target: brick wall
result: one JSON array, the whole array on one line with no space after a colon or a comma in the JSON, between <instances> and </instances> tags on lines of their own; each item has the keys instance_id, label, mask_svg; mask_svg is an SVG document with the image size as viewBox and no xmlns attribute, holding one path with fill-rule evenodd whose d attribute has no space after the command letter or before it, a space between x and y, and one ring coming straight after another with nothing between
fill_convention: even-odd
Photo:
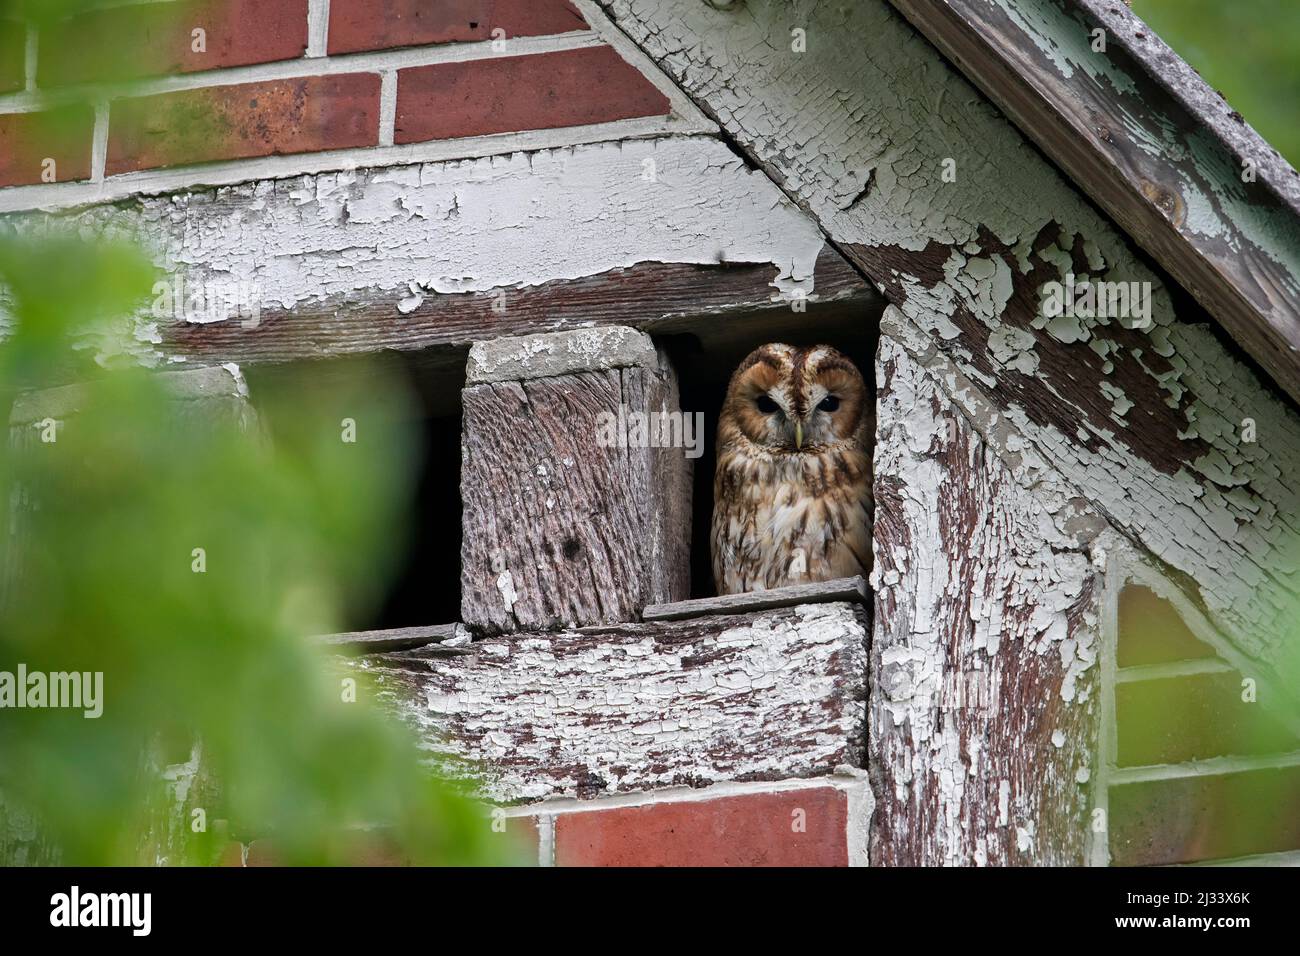
<instances>
[{"instance_id":1,"label":"brick wall","mask_svg":"<svg viewBox=\"0 0 1300 956\"><path fill-rule=\"evenodd\" d=\"M39 27L0 21L0 187L104 180L130 173L270 157L354 151L664 116L671 111L665 94L593 32L580 12L565 0L168 0L154 0L92 11Z\"/></svg>"},{"instance_id":2,"label":"brick wall","mask_svg":"<svg viewBox=\"0 0 1300 956\"><path fill-rule=\"evenodd\" d=\"M871 798L865 777L838 775L817 780L720 785L700 790L664 790L627 797L561 801L484 814L484 823L517 847L519 857L547 867L711 867L715 866L776 867L835 867L867 864L866 819ZM272 841L254 839L247 843L229 843L218 862L224 866L261 866L278 864ZM356 865L405 865L400 852L374 839L357 843L354 857Z\"/></svg>"}]
</instances>

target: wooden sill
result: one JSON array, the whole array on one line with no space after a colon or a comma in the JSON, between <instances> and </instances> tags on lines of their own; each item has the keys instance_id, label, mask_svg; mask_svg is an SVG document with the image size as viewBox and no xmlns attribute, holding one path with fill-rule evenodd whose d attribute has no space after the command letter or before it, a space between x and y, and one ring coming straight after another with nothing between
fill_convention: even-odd
<instances>
[{"instance_id":1,"label":"wooden sill","mask_svg":"<svg viewBox=\"0 0 1300 956\"><path fill-rule=\"evenodd\" d=\"M828 581L794 585L762 591L754 591L741 594L695 599L647 606L642 613L642 621L676 620L708 615L745 613L811 603L850 602L866 605L869 597L866 581L860 575Z\"/></svg>"},{"instance_id":2,"label":"wooden sill","mask_svg":"<svg viewBox=\"0 0 1300 956\"><path fill-rule=\"evenodd\" d=\"M312 643L340 652L366 654L408 650L446 641L455 636L457 625L453 624L438 625L320 635L311 638Z\"/></svg>"},{"instance_id":3,"label":"wooden sill","mask_svg":"<svg viewBox=\"0 0 1300 956\"><path fill-rule=\"evenodd\" d=\"M695 599L647 606L642 613L642 622L679 620L712 615L745 613L815 603L849 602L866 605L869 599L866 581L860 576L851 577L724 596ZM353 654L389 653L417 649L445 642L456 636L458 624L439 625L321 635L311 638L313 643L342 653Z\"/></svg>"}]
</instances>

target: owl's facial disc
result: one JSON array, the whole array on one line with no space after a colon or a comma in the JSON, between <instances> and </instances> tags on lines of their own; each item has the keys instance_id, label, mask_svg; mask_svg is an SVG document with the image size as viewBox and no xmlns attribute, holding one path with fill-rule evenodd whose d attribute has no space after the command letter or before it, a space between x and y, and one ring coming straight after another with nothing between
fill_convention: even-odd
<instances>
[{"instance_id":1,"label":"owl's facial disc","mask_svg":"<svg viewBox=\"0 0 1300 956\"><path fill-rule=\"evenodd\" d=\"M758 348L739 365L730 384L722 421L760 447L786 454L820 454L830 445L851 440L861 418L864 387L860 373L842 354L825 345L802 350L778 342Z\"/></svg>"}]
</instances>

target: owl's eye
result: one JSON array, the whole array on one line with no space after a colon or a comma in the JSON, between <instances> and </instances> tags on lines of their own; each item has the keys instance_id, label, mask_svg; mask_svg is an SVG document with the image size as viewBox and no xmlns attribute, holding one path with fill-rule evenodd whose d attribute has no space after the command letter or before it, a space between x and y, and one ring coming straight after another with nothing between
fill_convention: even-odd
<instances>
[{"instance_id":1,"label":"owl's eye","mask_svg":"<svg viewBox=\"0 0 1300 956\"><path fill-rule=\"evenodd\" d=\"M840 402L839 396L831 395L827 395L819 403L817 407L821 410L828 412L833 412L838 409Z\"/></svg>"},{"instance_id":2,"label":"owl's eye","mask_svg":"<svg viewBox=\"0 0 1300 956\"><path fill-rule=\"evenodd\" d=\"M778 405L768 395L761 395L756 398L755 403L758 409L765 414L770 414L778 410Z\"/></svg>"}]
</instances>

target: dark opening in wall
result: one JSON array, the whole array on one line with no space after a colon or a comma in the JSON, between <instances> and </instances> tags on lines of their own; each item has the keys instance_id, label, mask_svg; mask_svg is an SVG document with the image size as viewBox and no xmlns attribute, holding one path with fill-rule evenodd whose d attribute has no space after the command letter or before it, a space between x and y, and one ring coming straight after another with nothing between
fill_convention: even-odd
<instances>
[{"instance_id":1,"label":"dark opening in wall","mask_svg":"<svg viewBox=\"0 0 1300 956\"><path fill-rule=\"evenodd\" d=\"M734 369L753 349L765 344L780 342L795 346L830 345L845 354L861 371L874 407L875 393L874 361L878 336L879 310L855 306L798 313L792 312L748 317L718 318L698 323L687 332L661 337L679 373L682 409L687 412L704 412L705 438L702 456L694 462L691 567L691 597L715 596L711 562L710 528L714 501L713 485L716 460L716 427L728 384Z\"/></svg>"},{"instance_id":2,"label":"dark opening in wall","mask_svg":"<svg viewBox=\"0 0 1300 956\"><path fill-rule=\"evenodd\" d=\"M283 421L285 415L302 416L311 426L339 434L342 420L349 417L348 396L382 391L374 421L357 422L357 453L396 454L411 472L409 501L396 503L401 517L397 537L389 543L364 606L350 609L346 629L359 631L447 624L460 620L461 470L461 392L464 382L464 353L427 355L419 353L386 354L381 358L333 360L246 370L251 399L274 439L303 424Z\"/></svg>"}]
</instances>

